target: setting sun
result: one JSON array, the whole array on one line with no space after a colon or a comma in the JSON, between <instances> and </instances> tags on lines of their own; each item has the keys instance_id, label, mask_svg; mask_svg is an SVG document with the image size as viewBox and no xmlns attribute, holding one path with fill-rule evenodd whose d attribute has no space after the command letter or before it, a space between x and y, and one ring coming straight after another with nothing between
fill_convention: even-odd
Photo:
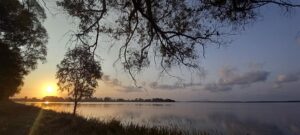
<instances>
[{"instance_id":1,"label":"setting sun","mask_svg":"<svg viewBox=\"0 0 300 135\"><path fill-rule=\"evenodd\" d=\"M44 89L44 95L47 96L55 96L56 94L57 89L55 85L47 85Z\"/></svg>"},{"instance_id":2,"label":"setting sun","mask_svg":"<svg viewBox=\"0 0 300 135\"><path fill-rule=\"evenodd\" d=\"M49 93L53 93L54 92L54 88L52 86L48 86L46 90L48 94Z\"/></svg>"}]
</instances>

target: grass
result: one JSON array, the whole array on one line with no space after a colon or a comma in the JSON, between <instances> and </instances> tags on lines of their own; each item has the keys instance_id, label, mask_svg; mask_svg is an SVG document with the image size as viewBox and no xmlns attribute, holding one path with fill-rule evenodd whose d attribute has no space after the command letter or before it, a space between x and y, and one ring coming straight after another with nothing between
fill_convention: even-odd
<instances>
[{"instance_id":1,"label":"grass","mask_svg":"<svg viewBox=\"0 0 300 135\"><path fill-rule=\"evenodd\" d=\"M107 122L94 119L88 119L78 116L74 116L69 113L60 113L31 106L28 106L12 102L0 102L0 135L186 135L190 133L177 130L176 128L170 129L171 128L156 127L152 127L140 126L133 124L125 125L127 126L121 124L120 121L115 120L107 121ZM193 133L193 134L202 135L208 135L208 133L202 132Z\"/></svg>"}]
</instances>

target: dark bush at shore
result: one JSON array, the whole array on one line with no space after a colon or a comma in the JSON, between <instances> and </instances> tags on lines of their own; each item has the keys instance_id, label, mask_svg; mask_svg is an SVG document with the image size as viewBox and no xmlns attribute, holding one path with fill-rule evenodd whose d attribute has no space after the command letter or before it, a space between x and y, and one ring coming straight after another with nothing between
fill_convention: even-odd
<instances>
[{"instance_id":1,"label":"dark bush at shore","mask_svg":"<svg viewBox=\"0 0 300 135\"><path fill-rule=\"evenodd\" d=\"M105 122L94 119L86 119L82 117L78 116L74 116L68 113L59 113L52 111L48 110L44 110L36 107L19 104L12 102L0 102L0 135L59 135L187 135L187 132L180 131L175 128L152 127L140 126L133 124L125 125L127 126L121 124L120 121L114 120L109 121ZM207 133L203 132L192 133L194 134L201 135L208 135Z\"/></svg>"}]
</instances>

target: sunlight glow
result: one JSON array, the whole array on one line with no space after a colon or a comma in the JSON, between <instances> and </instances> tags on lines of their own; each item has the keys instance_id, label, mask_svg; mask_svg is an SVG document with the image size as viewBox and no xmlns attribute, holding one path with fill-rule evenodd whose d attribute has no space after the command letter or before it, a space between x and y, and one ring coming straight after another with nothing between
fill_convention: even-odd
<instances>
[{"instance_id":1,"label":"sunlight glow","mask_svg":"<svg viewBox=\"0 0 300 135\"><path fill-rule=\"evenodd\" d=\"M57 92L57 87L54 85L47 85L44 89L44 95L47 96L56 96Z\"/></svg>"},{"instance_id":2,"label":"sunlight glow","mask_svg":"<svg viewBox=\"0 0 300 135\"><path fill-rule=\"evenodd\" d=\"M47 90L48 93L53 93L54 89L52 86L48 86L46 90Z\"/></svg>"}]
</instances>

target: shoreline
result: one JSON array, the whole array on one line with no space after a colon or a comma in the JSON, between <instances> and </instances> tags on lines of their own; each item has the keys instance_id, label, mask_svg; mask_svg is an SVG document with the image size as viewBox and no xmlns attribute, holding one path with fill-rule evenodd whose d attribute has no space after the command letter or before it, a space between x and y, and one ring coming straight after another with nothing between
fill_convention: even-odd
<instances>
[{"instance_id":1,"label":"shoreline","mask_svg":"<svg viewBox=\"0 0 300 135\"><path fill-rule=\"evenodd\" d=\"M164 101L166 102L149 102L143 101L145 102L131 101L83 101L79 102L79 104L82 103L159 103L157 104L162 103L300 103L300 100L297 100L293 101L174 101L170 102ZM73 101L27 101L11 100L14 102L21 102L38 103L46 103L44 102L53 103L73 103Z\"/></svg>"},{"instance_id":2,"label":"shoreline","mask_svg":"<svg viewBox=\"0 0 300 135\"><path fill-rule=\"evenodd\" d=\"M96 119L87 119L77 115L74 116L70 113L61 112L57 112L49 110L42 109L37 107L16 103L11 101L5 102L0 101L0 135L20 135L24 134L35 135L99 135L152 135L186 135L191 134L186 132L180 131L174 127L175 128L155 127L151 127L141 126L134 124L122 125L120 121L116 120L104 121L100 121ZM199 135L208 135L208 132L193 132L192 134Z\"/></svg>"}]
</instances>

